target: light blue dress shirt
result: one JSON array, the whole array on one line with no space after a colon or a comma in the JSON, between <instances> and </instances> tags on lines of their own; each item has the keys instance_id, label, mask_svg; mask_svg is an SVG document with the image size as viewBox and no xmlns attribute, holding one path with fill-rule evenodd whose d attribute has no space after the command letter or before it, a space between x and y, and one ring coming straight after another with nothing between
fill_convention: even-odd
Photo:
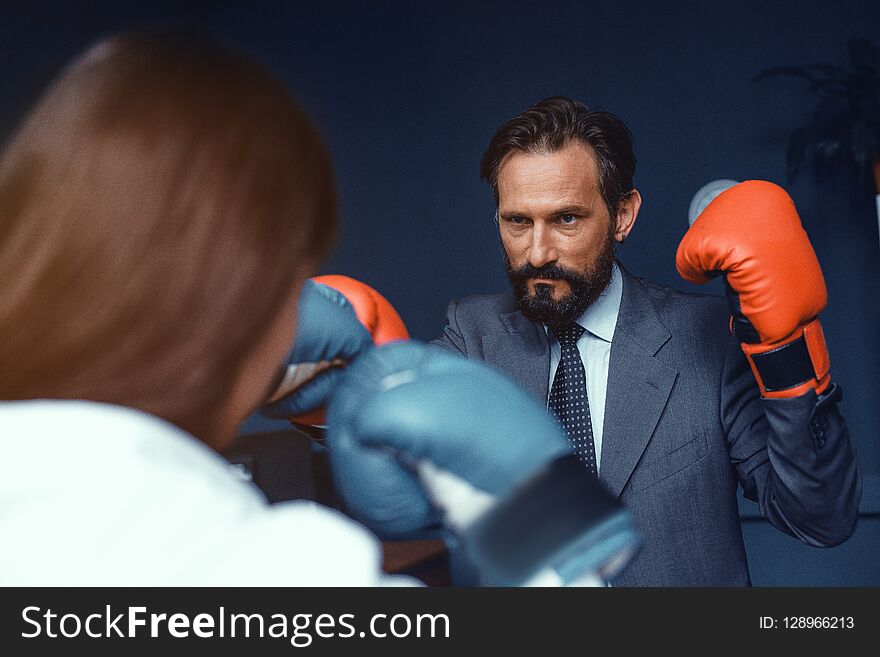
<instances>
[{"instance_id":1,"label":"light blue dress shirt","mask_svg":"<svg viewBox=\"0 0 880 657\"><path fill-rule=\"evenodd\" d=\"M601 296L582 313L575 321L586 330L576 343L585 369L587 392L592 424L597 466L597 470L601 470L601 454L609 362L612 343L620 307L623 288L622 276L616 263L613 263L611 282ZM550 334L550 343L551 357L548 391L552 390L552 385L561 357L561 349L558 341ZM548 332L548 326L543 327Z\"/></svg>"}]
</instances>

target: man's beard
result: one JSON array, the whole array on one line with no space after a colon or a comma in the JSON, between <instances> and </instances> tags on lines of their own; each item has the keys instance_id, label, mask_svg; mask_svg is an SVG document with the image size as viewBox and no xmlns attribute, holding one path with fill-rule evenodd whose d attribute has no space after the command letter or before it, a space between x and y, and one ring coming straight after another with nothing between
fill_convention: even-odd
<instances>
[{"instance_id":1,"label":"man's beard","mask_svg":"<svg viewBox=\"0 0 880 657\"><path fill-rule=\"evenodd\" d=\"M514 269L505 251L504 257L507 276L511 283L518 308L529 320L551 326L562 326L577 319L588 307L600 297L611 281L615 251L613 233L609 232L592 267L582 273L571 271L552 263L536 268L527 263L520 268ZM553 299L553 288L548 284L536 284L534 294L530 294L528 286L530 279L566 280L571 290L557 301Z\"/></svg>"}]
</instances>

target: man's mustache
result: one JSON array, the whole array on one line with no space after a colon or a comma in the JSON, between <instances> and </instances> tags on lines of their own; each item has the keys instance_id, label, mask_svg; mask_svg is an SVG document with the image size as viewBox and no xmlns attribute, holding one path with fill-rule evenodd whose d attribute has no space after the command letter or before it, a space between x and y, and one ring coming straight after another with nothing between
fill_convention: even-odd
<instances>
[{"instance_id":1,"label":"man's mustache","mask_svg":"<svg viewBox=\"0 0 880 657\"><path fill-rule=\"evenodd\" d=\"M519 282L525 282L531 279L538 278L550 280L580 281L583 277L574 272L569 271L557 265L549 263L540 267L535 267L529 264L524 265L518 268L510 270L510 276Z\"/></svg>"}]
</instances>

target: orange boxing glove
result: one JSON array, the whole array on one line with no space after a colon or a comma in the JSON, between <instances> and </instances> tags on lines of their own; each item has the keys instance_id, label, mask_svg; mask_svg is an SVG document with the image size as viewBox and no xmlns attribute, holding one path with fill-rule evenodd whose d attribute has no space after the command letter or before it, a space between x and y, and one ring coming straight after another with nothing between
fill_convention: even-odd
<instances>
[{"instance_id":1,"label":"orange boxing glove","mask_svg":"<svg viewBox=\"0 0 880 657\"><path fill-rule=\"evenodd\" d=\"M763 396L769 398L797 397L812 388L818 395L830 385L830 362L818 314L826 307L827 293L824 278L814 251L791 198L781 187L767 181L746 181L733 186L716 197L697 218L680 243L676 258L677 270L686 281L706 284L713 276L724 275L731 316L731 331L741 342Z\"/></svg>"},{"instance_id":2,"label":"orange boxing glove","mask_svg":"<svg viewBox=\"0 0 880 657\"><path fill-rule=\"evenodd\" d=\"M342 294L352 306L359 321L366 328L375 344L379 345L396 340L409 339L409 333L402 319L388 300L372 287L360 281L344 275L332 274L313 277L312 281L334 289ZM322 408L290 419L292 423L316 426L325 425L324 409Z\"/></svg>"},{"instance_id":3,"label":"orange boxing glove","mask_svg":"<svg viewBox=\"0 0 880 657\"><path fill-rule=\"evenodd\" d=\"M388 300L372 287L355 279L342 275L332 274L313 277L311 280L335 289L343 294L353 306L359 320L370 333L376 346L395 340L409 339L409 334L400 316Z\"/></svg>"}]
</instances>

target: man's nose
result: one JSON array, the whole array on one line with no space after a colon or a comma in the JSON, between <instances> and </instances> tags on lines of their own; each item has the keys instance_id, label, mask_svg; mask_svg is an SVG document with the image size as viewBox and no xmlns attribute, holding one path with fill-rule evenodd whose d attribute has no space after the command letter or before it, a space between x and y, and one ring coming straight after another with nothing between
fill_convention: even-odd
<instances>
[{"instance_id":1,"label":"man's nose","mask_svg":"<svg viewBox=\"0 0 880 657\"><path fill-rule=\"evenodd\" d=\"M558 252L551 235L547 229L538 223L532 231L528 255L528 262L532 267L539 268L558 259Z\"/></svg>"}]
</instances>

